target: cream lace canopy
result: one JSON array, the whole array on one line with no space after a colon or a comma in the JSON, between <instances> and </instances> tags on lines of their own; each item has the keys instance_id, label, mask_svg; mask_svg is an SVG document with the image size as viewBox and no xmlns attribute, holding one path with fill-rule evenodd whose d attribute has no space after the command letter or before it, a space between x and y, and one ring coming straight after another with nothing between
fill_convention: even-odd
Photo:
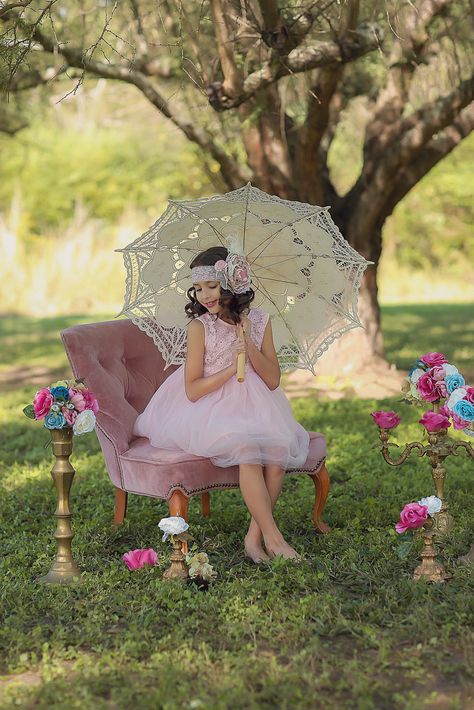
<instances>
[{"instance_id":1,"label":"cream lace canopy","mask_svg":"<svg viewBox=\"0 0 474 710\"><path fill-rule=\"evenodd\" d=\"M251 266L252 286L256 293L252 306L266 310L271 316L275 345L282 370L301 368L313 372L316 360L334 340L348 330L361 325L357 312L358 291L363 274L369 263L347 244L329 214L328 208L283 200L265 193L249 184L226 194L193 201L172 202L151 229L122 250L127 274L124 313L153 339L165 359L166 366L184 363L186 350L186 326L189 322L183 309L188 300L186 292L191 285L190 263L197 254L210 247L238 241L241 252L245 254Z\"/></svg>"}]
</instances>

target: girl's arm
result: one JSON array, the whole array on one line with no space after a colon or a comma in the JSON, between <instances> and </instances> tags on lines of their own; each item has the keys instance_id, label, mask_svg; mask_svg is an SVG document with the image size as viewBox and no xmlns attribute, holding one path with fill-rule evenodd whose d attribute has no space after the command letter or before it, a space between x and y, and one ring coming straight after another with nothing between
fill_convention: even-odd
<instances>
[{"instance_id":1,"label":"girl's arm","mask_svg":"<svg viewBox=\"0 0 474 710\"><path fill-rule=\"evenodd\" d=\"M265 329L261 350L254 343L250 336L250 321L246 318L242 318L244 326L244 337L247 348L248 357L256 372L266 384L270 390L276 389L280 383L281 372L274 345L271 324L269 319Z\"/></svg>"},{"instance_id":2,"label":"girl's arm","mask_svg":"<svg viewBox=\"0 0 474 710\"><path fill-rule=\"evenodd\" d=\"M188 327L187 342L187 350L185 368L185 389L187 397L191 402L195 402L205 395L218 389L237 372L236 362L232 365L208 377L203 377L203 369L205 342L204 326L199 320L193 320Z\"/></svg>"}]
</instances>

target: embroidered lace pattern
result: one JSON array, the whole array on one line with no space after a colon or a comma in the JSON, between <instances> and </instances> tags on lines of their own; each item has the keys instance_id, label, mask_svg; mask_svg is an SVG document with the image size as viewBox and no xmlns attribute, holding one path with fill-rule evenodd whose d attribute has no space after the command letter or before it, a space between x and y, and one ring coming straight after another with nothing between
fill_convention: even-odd
<instances>
[{"instance_id":1,"label":"embroidered lace pattern","mask_svg":"<svg viewBox=\"0 0 474 710\"><path fill-rule=\"evenodd\" d=\"M234 357L234 344L238 338L235 327L210 314L205 314L197 319L203 323L205 330L205 340L204 377L209 376L231 365ZM259 309L251 309L248 316L251 323L251 337L256 346L261 349L265 328L269 317L267 313ZM246 362L246 368L253 368L250 362Z\"/></svg>"}]
</instances>

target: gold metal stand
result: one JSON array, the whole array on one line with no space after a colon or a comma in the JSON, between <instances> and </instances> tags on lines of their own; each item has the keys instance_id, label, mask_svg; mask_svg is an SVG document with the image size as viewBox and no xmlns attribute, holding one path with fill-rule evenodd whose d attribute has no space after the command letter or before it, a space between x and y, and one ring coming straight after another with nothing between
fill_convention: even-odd
<instances>
[{"instance_id":1,"label":"gold metal stand","mask_svg":"<svg viewBox=\"0 0 474 710\"><path fill-rule=\"evenodd\" d=\"M449 455L458 455L459 451L464 450L470 457L474 458L474 449L469 442L461 441L453 441L445 431L429 433L427 446L417 442L408 443L397 460L391 456L388 447L388 443L390 435L388 430L379 428L379 436L382 443L381 452L385 461L392 466L398 466L404 463L414 449L419 457L425 456L430 459L432 474L437 496L442 502L441 510L434 514L434 532L440 536L451 531L453 527L453 519L448 510L448 504L444 498L444 487L446 472L444 461ZM439 412L439 404L433 403L433 412Z\"/></svg>"},{"instance_id":2,"label":"gold metal stand","mask_svg":"<svg viewBox=\"0 0 474 710\"><path fill-rule=\"evenodd\" d=\"M72 450L73 431L71 427L62 429L51 430L52 448L56 461L52 469L51 474L55 484L57 493L57 507L55 513L57 520L57 526L54 536L57 541L57 552L55 560L49 572L44 576L37 578L37 582L45 584L66 584L80 581L80 570L72 556L71 543L73 536L71 528L71 515L69 507L69 495L75 471L69 461Z\"/></svg>"},{"instance_id":3,"label":"gold metal stand","mask_svg":"<svg viewBox=\"0 0 474 710\"><path fill-rule=\"evenodd\" d=\"M424 530L423 535L424 546L421 554L422 562L414 571L413 580L418 581L423 578L428 581L440 583L446 581L450 576L446 571L443 566L436 558L436 551L433 543L434 529Z\"/></svg>"},{"instance_id":4,"label":"gold metal stand","mask_svg":"<svg viewBox=\"0 0 474 710\"><path fill-rule=\"evenodd\" d=\"M187 566L185 562L185 557L182 551L182 542L178 539L174 539L173 544L173 550L171 556L171 566L164 572L163 577L165 579L170 579L174 578L187 579L189 575Z\"/></svg>"}]
</instances>

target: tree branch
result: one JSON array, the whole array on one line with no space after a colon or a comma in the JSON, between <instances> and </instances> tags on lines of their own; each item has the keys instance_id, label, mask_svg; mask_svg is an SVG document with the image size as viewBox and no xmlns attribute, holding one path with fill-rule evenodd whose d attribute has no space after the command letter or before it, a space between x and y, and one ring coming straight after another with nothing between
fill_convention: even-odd
<instances>
[{"instance_id":1,"label":"tree branch","mask_svg":"<svg viewBox=\"0 0 474 710\"><path fill-rule=\"evenodd\" d=\"M213 22L214 31L217 44L221 67L224 79L221 89L225 95L231 97L238 96L241 91L242 83L242 79L235 63L233 44L231 39L226 17L228 13L225 0L210 0Z\"/></svg>"},{"instance_id":2,"label":"tree branch","mask_svg":"<svg viewBox=\"0 0 474 710\"><path fill-rule=\"evenodd\" d=\"M149 101L156 108L178 128L183 132L186 137L212 156L219 163L224 181L233 188L239 187L252 178L252 174L248 167L240 164L227 154L212 138L204 129L187 121L178 111L173 109L169 103L158 91L142 72L133 69L125 63L119 63L101 62L87 56L79 49L64 45L58 45L39 28L37 24L32 26L25 22L17 15L15 19L23 31L31 33L31 37L48 53L59 53L67 62L69 66L77 68L103 78L126 82L138 88Z\"/></svg>"},{"instance_id":3,"label":"tree branch","mask_svg":"<svg viewBox=\"0 0 474 710\"><path fill-rule=\"evenodd\" d=\"M365 28L353 33L342 43L327 41L320 41L311 46L292 50L285 58L275 56L262 64L261 68L253 72L244 80L242 91L236 96L230 96L225 93L223 85L212 85L210 103L218 111L229 110L240 105L259 92L263 88L285 76L305 72L311 69L339 63L344 64L352 61L378 48L382 40L383 34L380 28L373 26L369 29Z\"/></svg>"}]
</instances>

